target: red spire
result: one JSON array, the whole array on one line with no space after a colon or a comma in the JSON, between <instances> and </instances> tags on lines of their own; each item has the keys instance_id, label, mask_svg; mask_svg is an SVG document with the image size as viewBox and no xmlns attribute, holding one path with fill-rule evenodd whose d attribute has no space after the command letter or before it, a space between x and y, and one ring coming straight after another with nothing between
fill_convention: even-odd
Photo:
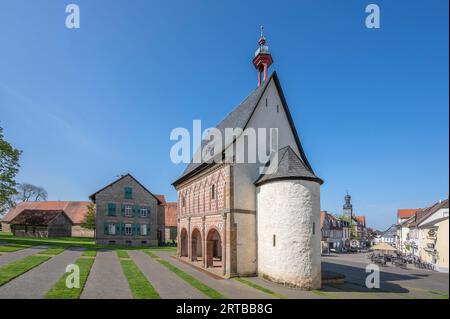
<instances>
[{"instance_id":1,"label":"red spire","mask_svg":"<svg viewBox=\"0 0 450 319\"><path fill-rule=\"evenodd\" d=\"M268 69L273 62L273 60L269 50L268 46L266 46L266 40L263 34L264 27L261 25L261 34L258 42L260 47L256 50L254 60L253 58L253 63L258 72L258 86L260 86L262 82L266 80L268 73Z\"/></svg>"}]
</instances>

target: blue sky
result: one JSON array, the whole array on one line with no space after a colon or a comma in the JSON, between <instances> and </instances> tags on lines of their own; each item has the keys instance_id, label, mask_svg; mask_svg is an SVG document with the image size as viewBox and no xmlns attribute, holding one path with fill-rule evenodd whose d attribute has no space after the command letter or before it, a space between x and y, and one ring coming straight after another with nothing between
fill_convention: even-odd
<instances>
[{"instance_id":1,"label":"blue sky","mask_svg":"<svg viewBox=\"0 0 450 319\"><path fill-rule=\"evenodd\" d=\"M394 222L397 208L421 207L448 196L449 154L448 1L325 1L266 1L143 1L59 0L47 1L0 0L0 123L8 140L23 151L18 181L45 186L51 200L86 200L89 195L121 174L130 172L155 193L165 194L171 201L177 198L171 184L186 166L172 164L168 155L173 142L169 140L170 131L176 127L192 128L192 119L201 119L204 128L215 125L255 88L257 75L251 62L262 23L275 62L271 69L277 71L307 155L318 176L325 180L321 195L322 209L341 214L345 191L351 192L356 213L366 215L369 226L382 229ZM81 29L71 31L65 27L65 5L72 2L79 5L81 12ZM366 29L365 24L365 5L377 3L381 10L381 29Z\"/></svg>"}]
</instances>

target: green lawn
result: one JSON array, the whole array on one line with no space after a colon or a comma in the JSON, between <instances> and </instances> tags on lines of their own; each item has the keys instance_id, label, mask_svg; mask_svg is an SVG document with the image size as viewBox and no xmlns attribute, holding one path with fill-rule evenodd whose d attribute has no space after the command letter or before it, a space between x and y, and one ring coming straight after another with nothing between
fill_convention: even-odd
<instances>
[{"instance_id":1,"label":"green lawn","mask_svg":"<svg viewBox=\"0 0 450 319\"><path fill-rule=\"evenodd\" d=\"M87 257L95 258L97 254L97 250L95 249L86 249L82 254L82 256Z\"/></svg>"},{"instance_id":2,"label":"green lawn","mask_svg":"<svg viewBox=\"0 0 450 319\"><path fill-rule=\"evenodd\" d=\"M285 295L277 293L269 289L259 285L251 281L247 280L243 278L237 277L239 278L235 278L236 280L253 288L259 290L263 292L274 296L281 299L285 299L287 298Z\"/></svg>"},{"instance_id":3,"label":"green lawn","mask_svg":"<svg viewBox=\"0 0 450 319\"><path fill-rule=\"evenodd\" d=\"M120 249L119 249L116 251L119 258L122 259L129 259L129 256L126 250Z\"/></svg>"},{"instance_id":4,"label":"green lawn","mask_svg":"<svg viewBox=\"0 0 450 319\"><path fill-rule=\"evenodd\" d=\"M71 273L65 273L53 287L49 290L45 296L46 299L79 299L80 296L83 290L91 269L95 259L91 258L80 258L74 263L79 266L80 272L80 288L67 288L66 283L67 276Z\"/></svg>"},{"instance_id":5,"label":"green lawn","mask_svg":"<svg viewBox=\"0 0 450 319\"><path fill-rule=\"evenodd\" d=\"M132 294L135 299L161 299L158 293L144 275L136 265L131 259L121 259L120 262L124 273L128 281Z\"/></svg>"},{"instance_id":6,"label":"green lawn","mask_svg":"<svg viewBox=\"0 0 450 319\"><path fill-rule=\"evenodd\" d=\"M46 261L52 257L48 256L39 256L35 255L33 256L29 256L24 258L0 267L0 287L6 283L28 271Z\"/></svg>"},{"instance_id":7,"label":"green lawn","mask_svg":"<svg viewBox=\"0 0 450 319\"><path fill-rule=\"evenodd\" d=\"M67 248L63 247L53 247L49 248L39 252L38 255L46 255L55 256L59 254L65 250Z\"/></svg>"},{"instance_id":8,"label":"green lawn","mask_svg":"<svg viewBox=\"0 0 450 319\"><path fill-rule=\"evenodd\" d=\"M5 253L18 251L23 249L31 247L31 245L19 244L11 244L9 245L0 245L0 253Z\"/></svg>"},{"instance_id":9,"label":"green lawn","mask_svg":"<svg viewBox=\"0 0 450 319\"><path fill-rule=\"evenodd\" d=\"M226 299L226 297L217 291L183 271L176 267L170 263L162 259L149 250L143 251L160 263L165 267L176 274L178 276L189 284L203 293L207 296L213 299Z\"/></svg>"}]
</instances>

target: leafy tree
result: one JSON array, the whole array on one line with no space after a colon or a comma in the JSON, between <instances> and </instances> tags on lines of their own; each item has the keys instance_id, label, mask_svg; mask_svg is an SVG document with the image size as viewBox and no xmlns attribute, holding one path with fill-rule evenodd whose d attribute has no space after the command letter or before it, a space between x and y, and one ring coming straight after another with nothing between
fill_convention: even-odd
<instances>
[{"instance_id":1,"label":"leafy tree","mask_svg":"<svg viewBox=\"0 0 450 319\"><path fill-rule=\"evenodd\" d=\"M32 185L34 184L25 183L21 183L17 185L17 194L14 196L15 202L38 201L43 201L47 200L48 193L47 192L43 187Z\"/></svg>"},{"instance_id":2,"label":"leafy tree","mask_svg":"<svg viewBox=\"0 0 450 319\"><path fill-rule=\"evenodd\" d=\"M3 129L4 128L0 127L0 215L6 212L7 209L13 205L12 200L13 195L17 194L15 178L18 172L20 167L19 160L22 151L16 149L8 142L4 138L3 133Z\"/></svg>"},{"instance_id":3,"label":"leafy tree","mask_svg":"<svg viewBox=\"0 0 450 319\"><path fill-rule=\"evenodd\" d=\"M81 224L82 227L87 229L94 230L95 233L95 231L96 225L95 227L96 215L96 205L93 203L89 203L87 207L88 210L86 215L85 216L85 217Z\"/></svg>"}]
</instances>

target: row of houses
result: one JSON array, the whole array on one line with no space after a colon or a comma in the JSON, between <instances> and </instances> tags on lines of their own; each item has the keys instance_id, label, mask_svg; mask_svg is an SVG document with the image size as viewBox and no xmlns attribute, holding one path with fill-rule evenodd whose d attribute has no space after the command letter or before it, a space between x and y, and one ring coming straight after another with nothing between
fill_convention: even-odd
<instances>
[{"instance_id":1,"label":"row of houses","mask_svg":"<svg viewBox=\"0 0 450 319\"><path fill-rule=\"evenodd\" d=\"M433 265L436 271L448 272L449 266L449 204L448 199L437 202L429 207L414 209L398 209L397 214L397 223L392 225L378 237L377 241L387 243L393 246L401 253L405 255L414 256Z\"/></svg>"},{"instance_id":2,"label":"row of houses","mask_svg":"<svg viewBox=\"0 0 450 319\"><path fill-rule=\"evenodd\" d=\"M90 196L90 201L57 201L25 202L19 203L9 211L1 221L2 230L11 232L16 236L39 237L95 237L98 244L147 245L154 246L167 242L175 242L177 238L177 224L176 220L177 208L177 202L167 202L164 195L156 195L152 193L136 179L131 175L127 173ZM82 224L87 214L89 203L96 203L96 225L95 230L83 228Z\"/></svg>"},{"instance_id":3,"label":"row of houses","mask_svg":"<svg viewBox=\"0 0 450 319\"><path fill-rule=\"evenodd\" d=\"M366 225L366 219L364 215L358 216L354 216L353 209L351 202L351 196L348 194L344 197L345 203L343 207L343 214L339 216L331 214L326 211L321 211L320 216L320 222L322 238L321 240L322 252L344 252L350 249L366 248L371 242L375 235L374 231Z\"/></svg>"}]
</instances>

